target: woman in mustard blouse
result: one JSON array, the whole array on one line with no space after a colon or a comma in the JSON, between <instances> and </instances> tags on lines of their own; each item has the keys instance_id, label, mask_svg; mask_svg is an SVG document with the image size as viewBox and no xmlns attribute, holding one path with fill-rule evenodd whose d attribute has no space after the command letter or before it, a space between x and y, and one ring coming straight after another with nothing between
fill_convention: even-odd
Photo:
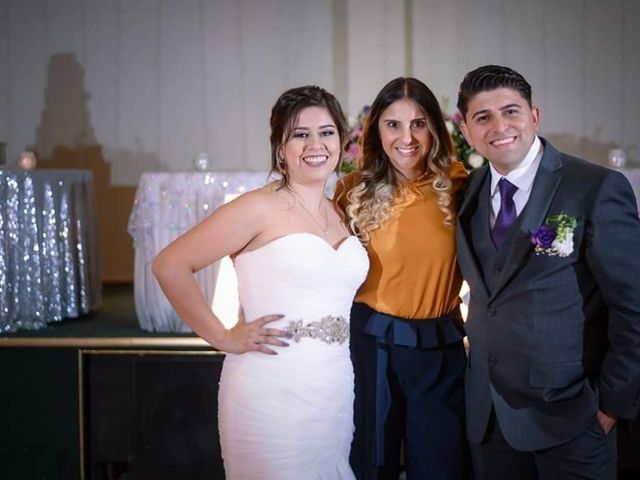
<instances>
[{"instance_id":1,"label":"woman in mustard blouse","mask_svg":"<svg viewBox=\"0 0 640 480\"><path fill-rule=\"evenodd\" d=\"M456 262L455 235L456 197L467 175L462 164L454 160L454 149L436 98L426 85L414 78L398 78L385 85L372 104L363 132L361 170L345 177L337 186L335 197L353 230L367 247L370 263L369 275L357 293L351 313L351 353L355 375L355 431L350 462L358 480L397 479L401 468L401 447L404 443L404 460L408 480L466 478L468 467L465 435L464 384L465 356L459 294L462 281Z\"/></svg>"}]
</instances>

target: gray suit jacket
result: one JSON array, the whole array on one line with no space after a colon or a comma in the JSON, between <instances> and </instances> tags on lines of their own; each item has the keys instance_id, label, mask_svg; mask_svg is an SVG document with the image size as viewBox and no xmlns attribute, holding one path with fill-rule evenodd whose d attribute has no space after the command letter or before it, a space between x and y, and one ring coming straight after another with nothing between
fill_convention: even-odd
<instances>
[{"instance_id":1,"label":"gray suit jacket","mask_svg":"<svg viewBox=\"0 0 640 480\"><path fill-rule=\"evenodd\" d=\"M466 383L468 434L470 441L479 443L484 436L492 405L495 411L505 438L514 448L526 451L542 449L566 442L586 429L593 420L598 408L619 418L632 419L640 407L640 224L634 195L626 178L621 173L560 153L543 139L544 152L527 205L520 214L518 225L505 246L500 264L494 267L491 285L487 284L488 262L478 257L478 219L488 222L488 165L473 172L463 190L457 225L457 244L459 265L471 291L468 317L466 325L470 346ZM562 212L577 218L573 253L567 257L536 255L528 234L545 223L548 217Z\"/></svg>"}]
</instances>

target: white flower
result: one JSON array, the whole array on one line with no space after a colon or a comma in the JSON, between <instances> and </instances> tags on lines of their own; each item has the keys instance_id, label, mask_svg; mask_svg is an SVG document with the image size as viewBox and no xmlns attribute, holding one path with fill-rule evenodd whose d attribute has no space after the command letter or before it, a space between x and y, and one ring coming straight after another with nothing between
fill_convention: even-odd
<instances>
[{"instance_id":1,"label":"white flower","mask_svg":"<svg viewBox=\"0 0 640 480\"><path fill-rule=\"evenodd\" d=\"M445 121L446 127L447 129L450 134L453 134L454 130L454 126L452 121L448 120Z\"/></svg>"},{"instance_id":2,"label":"white flower","mask_svg":"<svg viewBox=\"0 0 640 480\"><path fill-rule=\"evenodd\" d=\"M557 239L552 242L552 247L557 253L561 257L565 257L570 255L573 251L573 240L572 235L566 235L563 240Z\"/></svg>"},{"instance_id":3,"label":"white flower","mask_svg":"<svg viewBox=\"0 0 640 480\"><path fill-rule=\"evenodd\" d=\"M474 168L478 168L482 166L484 162L484 158L480 155L476 153L473 153L469 155L468 162L470 166Z\"/></svg>"}]
</instances>

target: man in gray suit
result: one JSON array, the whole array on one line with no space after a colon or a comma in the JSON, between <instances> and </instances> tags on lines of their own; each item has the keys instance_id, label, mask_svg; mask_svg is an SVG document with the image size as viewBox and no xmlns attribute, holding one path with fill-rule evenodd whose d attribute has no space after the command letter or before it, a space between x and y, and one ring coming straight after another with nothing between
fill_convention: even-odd
<instances>
[{"instance_id":1,"label":"man in gray suit","mask_svg":"<svg viewBox=\"0 0 640 480\"><path fill-rule=\"evenodd\" d=\"M616 421L635 417L640 406L640 225L634 194L623 174L562 153L537 134L540 122L539 108L532 106L530 85L520 74L506 67L487 65L468 72L460 86L458 107L463 116L461 128L466 139L490 163L472 173L463 192L457 227L458 262L471 291L466 328L470 344L466 382L468 434L476 478L482 480L568 479L573 478L614 479L616 475Z\"/></svg>"}]
</instances>

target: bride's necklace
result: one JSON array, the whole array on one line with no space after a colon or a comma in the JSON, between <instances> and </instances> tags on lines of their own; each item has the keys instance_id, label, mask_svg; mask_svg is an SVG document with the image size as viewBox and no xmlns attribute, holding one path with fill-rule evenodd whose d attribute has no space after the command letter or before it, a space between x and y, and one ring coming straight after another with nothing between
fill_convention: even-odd
<instances>
[{"instance_id":1,"label":"bride's necklace","mask_svg":"<svg viewBox=\"0 0 640 480\"><path fill-rule=\"evenodd\" d=\"M323 209L324 217L324 228L322 225L312 214L307 208L297 193L291 188L289 188L290 193L291 192L295 199L300 205L306 213L311 219L319 228L322 232L324 236L328 236L328 226L329 228L328 219L328 215L326 207ZM321 202L322 204L322 197Z\"/></svg>"}]
</instances>

